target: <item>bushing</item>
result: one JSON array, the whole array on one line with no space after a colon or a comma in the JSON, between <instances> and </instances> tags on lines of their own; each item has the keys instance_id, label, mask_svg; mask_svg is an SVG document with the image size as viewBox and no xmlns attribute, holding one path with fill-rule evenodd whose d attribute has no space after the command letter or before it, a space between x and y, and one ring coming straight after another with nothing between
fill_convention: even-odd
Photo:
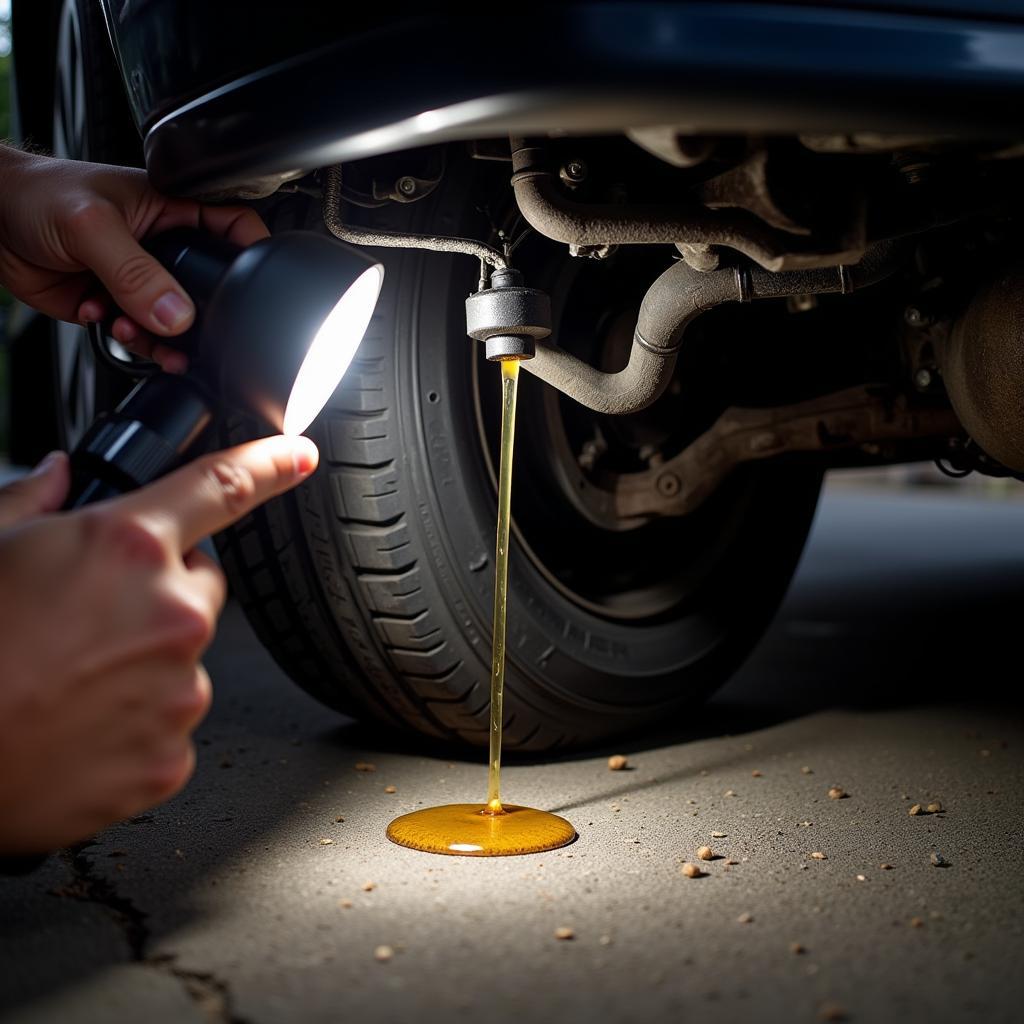
<instances>
[{"instance_id":1,"label":"bushing","mask_svg":"<svg viewBox=\"0 0 1024 1024\"><path fill-rule=\"evenodd\" d=\"M510 359L529 359L534 357L536 352L534 338L522 335L493 335L485 340L485 358L490 361L500 361Z\"/></svg>"},{"instance_id":2,"label":"bushing","mask_svg":"<svg viewBox=\"0 0 1024 1024\"><path fill-rule=\"evenodd\" d=\"M492 360L532 358L535 353L535 341L551 334L551 310L549 296L541 290L522 286L522 275L517 271L509 268L493 272L489 287L469 296L466 301L467 334L475 340L486 342L486 358Z\"/></svg>"}]
</instances>

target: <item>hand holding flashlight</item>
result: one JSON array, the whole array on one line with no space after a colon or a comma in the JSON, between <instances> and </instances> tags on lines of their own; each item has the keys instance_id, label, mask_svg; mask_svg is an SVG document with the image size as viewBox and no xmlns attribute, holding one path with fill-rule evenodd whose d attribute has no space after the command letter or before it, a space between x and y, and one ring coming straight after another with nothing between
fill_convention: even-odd
<instances>
[{"instance_id":1,"label":"hand holding flashlight","mask_svg":"<svg viewBox=\"0 0 1024 1024\"><path fill-rule=\"evenodd\" d=\"M53 514L63 503L70 482L67 456L52 455L29 477L0 491L0 616L6 639L0 650L0 853L27 854L58 848L163 801L185 785L195 760L190 735L210 705L210 683L198 660L210 642L226 591L221 571L194 545L307 477L317 465L316 447L307 439L276 436L199 458L145 489L74 512Z\"/></svg>"},{"instance_id":2,"label":"hand holding flashlight","mask_svg":"<svg viewBox=\"0 0 1024 1024\"><path fill-rule=\"evenodd\" d=\"M189 328L194 318L195 306L183 286L142 247L142 239L178 227L199 228L244 247L268 236L267 227L252 209L242 206L210 206L188 199L165 197L151 187L143 170L44 157L0 145L0 280L16 297L55 319L82 323L109 319L117 308L123 312L112 321L112 336L124 346L173 370L183 369L186 357L160 342Z\"/></svg>"}]
</instances>

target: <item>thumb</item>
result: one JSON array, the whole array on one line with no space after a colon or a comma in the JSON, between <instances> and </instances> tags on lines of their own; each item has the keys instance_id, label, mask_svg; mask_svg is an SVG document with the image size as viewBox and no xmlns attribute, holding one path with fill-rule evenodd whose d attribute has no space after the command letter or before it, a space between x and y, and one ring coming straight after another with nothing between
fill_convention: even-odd
<instances>
[{"instance_id":1,"label":"thumb","mask_svg":"<svg viewBox=\"0 0 1024 1024\"><path fill-rule=\"evenodd\" d=\"M26 476L0 488L0 527L8 527L27 519L58 510L66 498L70 483L69 463L67 454L56 451L49 454Z\"/></svg>"},{"instance_id":2,"label":"thumb","mask_svg":"<svg viewBox=\"0 0 1024 1024\"><path fill-rule=\"evenodd\" d=\"M205 537L224 529L269 499L297 485L317 468L318 452L312 441L302 436L276 435L201 457L149 486L115 501L124 512L169 521L181 553L187 552Z\"/></svg>"},{"instance_id":3,"label":"thumb","mask_svg":"<svg viewBox=\"0 0 1024 1024\"><path fill-rule=\"evenodd\" d=\"M174 278L133 236L121 212L112 203L97 201L76 214L67 247L77 260L94 272L123 311L140 326L160 336L175 335L187 328L194 318L194 304Z\"/></svg>"}]
</instances>

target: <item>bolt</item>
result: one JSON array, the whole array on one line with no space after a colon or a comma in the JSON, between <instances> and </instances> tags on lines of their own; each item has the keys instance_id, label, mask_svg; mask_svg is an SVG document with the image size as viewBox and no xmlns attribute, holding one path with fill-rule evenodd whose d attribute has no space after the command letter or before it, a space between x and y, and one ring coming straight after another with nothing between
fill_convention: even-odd
<instances>
[{"instance_id":1,"label":"bolt","mask_svg":"<svg viewBox=\"0 0 1024 1024\"><path fill-rule=\"evenodd\" d=\"M577 460L580 467L586 470L592 470L601 454L600 448L596 442L592 440L588 440L583 444L581 452Z\"/></svg>"},{"instance_id":2,"label":"bolt","mask_svg":"<svg viewBox=\"0 0 1024 1024\"><path fill-rule=\"evenodd\" d=\"M403 176L397 180L396 185L398 191L403 195L411 197L417 192L417 183L414 177L408 176Z\"/></svg>"},{"instance_id":3,"label":"bolt","mask_svg":"<svg viewBox=\"0 0 1024 1024\"><path fill-rule=\"evenodd\" d=\"M931 318L917 306L910 306L905 309L904 316L905 322L912 327L919 328L927 326L931 322Z\"/></svg>"},{"instance_id":4,"label":"bolt","mask_svg":"<svg viewBox=\"0 0 1024 1024\"><path fill-rule=\"evenodd\" d=\"M924 391L929 389L933 382L933 374L931 370L925 367L921 367L915 372L913 380L915 387L919 390Z\"/></svg>"},{"instance_id":5,"label":"bolt","mask_svg":"<svg viewBox=\"0 0 1024 1024\"><path fill-rule=\"evenodd\" d=\"M678 476L670 471L662 474L657 478L656 487L659 493L665 497L672 497L678 494L681 489L681 482Z\"/></svg>"},{"instance_id":6,"label":"bolt","mask_svg":"<svg viewBox=\"0 0 1024 1024\"><path fill-rule=\"evenodd\" d=\"M586 163L579 159L571 159L560 169L560 176L563 182L568 185L575 185L581 183L586 179L588 171Z\"/></svg>"},{"instance_id":7,"label":"bolt","mask_svg":"<svg viewBox=\"0 0 1024 1024\"><path fill-rule=\"evenodd\" d=\"M905 163L900 169L906 183L910 185L916 185L925 181L928 175L929 166L926 162Z\"/></svg>"}]
</instances>

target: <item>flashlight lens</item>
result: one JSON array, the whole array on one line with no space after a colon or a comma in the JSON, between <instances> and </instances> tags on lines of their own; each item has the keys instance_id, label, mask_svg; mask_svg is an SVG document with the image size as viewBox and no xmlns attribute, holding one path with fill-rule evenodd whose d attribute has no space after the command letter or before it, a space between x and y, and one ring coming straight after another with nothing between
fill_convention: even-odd
<instances>
[{"instance_id":1,"label":"flashlight lens","mask_svg":"<svg viewBox=\"0 0 1024 1024\"><path fill-rule=\"evenodd\" d=\"M300 434L307 428L330 398L349 366L371 320L383 282L384 268L378 264L364 271L342 296L316 333L297 375L285 409L283 427L284 434Z\"/></svg>"}]
</instances>

